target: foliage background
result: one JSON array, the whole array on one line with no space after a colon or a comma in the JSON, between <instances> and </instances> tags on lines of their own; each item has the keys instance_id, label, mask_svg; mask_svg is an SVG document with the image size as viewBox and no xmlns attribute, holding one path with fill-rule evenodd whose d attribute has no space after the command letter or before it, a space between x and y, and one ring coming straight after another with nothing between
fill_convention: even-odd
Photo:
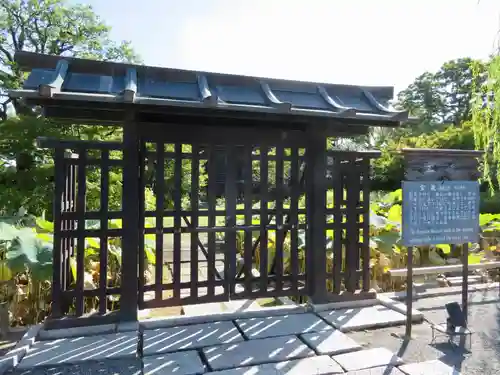
<instances>
[{"instance_id":1,"label":"foliage background","mask_svg":"<svg viewBox=\"0 0 500 375\"><path fill-rule=\"evenodd\" d=\"M23 102L8 100L7 90L20 87L25 76L15 64L14 55L18 50L105 60L142 63L130 42L113 40L110 35L110 28L90 7L65 0L0 0L0 214L3 218L0 224L0 298L11 297L11 279L22 296L15 305L15 315L23 320L18 324L37 321L49 312L50 296L51 232L54 168L51 150L37 149L35 141L40 136L69 139L121 141L123 135L118 127L92 126L63 123L42 118L39 109L26 106ZM436 72L424 72L396 97L394 107L407 110L416 120L397 129L373 128L369 135L341 141L331 140L332 147L360 149L381 149L382 155L373 165L374 214L376 219L372 225L372 279L382 289L402 287L388 283L384 275L386 268L404 266L407 251L398 245L400 213L399 190L403 176L403 165L398 150L404 147L465 149L482 149L486 151L481 206L483 231L496 230L500 219L500 200L496 194L500 178L500 59L496 51L488 62L462 57L446 62ZM440 247L419 249L416 258L420 264L435 264L457 256L446 245ZM115 169L110 172L110 209L120 209L122 172ZM111 253L109 283L120 283L120 242L110 242L107 247ZM89 170L86 201L90 209L99 206L99 172ZM91 287L96 275L96 243L87 240L86 286ZM183 191L187 193L189 164L183 165ZM148 204L155 205L152 187L146 191ZM30 224L25 223L27 213L39 218ZM154 263L154 256L148 251L148 262ZM486 248L497 246L494 239ZM112 300L109 308L113 309L116 301ZM166 171L167 180L173 173ZM95 308L94 301L88 307ZM16 223L9 222L13 216Z\"/></svg>"}]
</instances>

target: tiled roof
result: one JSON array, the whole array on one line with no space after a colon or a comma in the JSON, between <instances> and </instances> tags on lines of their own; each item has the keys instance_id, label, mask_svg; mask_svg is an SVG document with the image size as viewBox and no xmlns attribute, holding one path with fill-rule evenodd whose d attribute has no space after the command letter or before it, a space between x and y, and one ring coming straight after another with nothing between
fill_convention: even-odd
<instances>
[{"instance_id":1,"label":"tiled roof","mask_svg":"<svg viewBox=\"0 0 500 375\"><path fill-rule=\"evenodd\" d=\"M388 102L393 98L393 87L367 87L304 82L212 73L163 68L51 56L26 52L16 53L16 60L23 70L30 72L22 89L9 91L12 98L25 98L33 102L53 100L63 104L64 100L82 102L82 106L94 103L111 103L115 106L133 104L139 107L148 106L210 108L219 110L296 115L310 117L328 117L342 119L366 120L368 125L374 125L378 122L395 126L408 119L408 113L395 111L389 108Z\"/></svg>"}]
</instances>

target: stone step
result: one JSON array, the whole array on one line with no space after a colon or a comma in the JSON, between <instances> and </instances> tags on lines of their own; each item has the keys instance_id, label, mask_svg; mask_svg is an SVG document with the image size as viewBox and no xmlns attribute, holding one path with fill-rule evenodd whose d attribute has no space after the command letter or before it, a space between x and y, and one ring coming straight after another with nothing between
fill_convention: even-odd
<instances>
[{"instance_id":1,"label":"stone step","mask_svg":"<svg viewBox=\"0 0 500 375\"><path fill-rule=\"evenodd\" d=\"M316 354L298 338L295 336L283 336L254 340L208 347L202 349L204 357L206 358L208 364L214 371L234 368L244 366L251 366L269 363L280 362L308 357L312 357Z\"/></svg>"},{"instance_id":2,"label":"stone step","mask_svg":"<svg viewBox=\"0 0 500 375\"><path fill-rule=\"evenodd\" d=\"M331 357L347 371L355 371L377 367L386 366L395 366L403 364L403 360L392 352L385 348L372 348L374 349L369 349L342 354Z\"/></svg>"},{"instance_id":3,"label":"stone step","mask_svg":"<svg viewBox=\"0 0 500 375\"><path fill-rule=\"evenodd\" d=\"M468 284L470 285L479 284L483 282L484 281L482 276L476 275L469 275L468 280ZM451 286L461 286L463 283L463 279L460 275L460 277L447 277L447 279Z\"/></svg>"},{"instance_id":4,"label":"stone step","mask_svg":"<svg viewBox=\"0 0 500 375\"><path fill-rule=\"evenodd\" d=\"M100 361L110 359L114 359L135 358L137 354L138 338L138 333L134 332L115 333L111 334L90 336L74 338L68 338L35 342L28 351L18 366L18 370L25 370L37 367L55 366L77 364L88 361Z\"/></svg>"},{"instance_id":5,"label":"stone step","mask_svg":"<svg viewBox=\"0 0 500 375\"><path fill-rule=\"evenodd\" d=\"M333 327L325 322L316 315L311 313L305 313L301 314L293 314L281 316L271 316L260 318L254 318L238 319L234 321L247 338L252 339L261 339L269 337L295 335L303 333L329 331L333 331Z\"/></svg>"},{"instance_id":6,"label":"stone step","mask_svg":"<svg viewBox=\"0 0 500 375\"><path fill-rule=\"evenodd\" d=\"M382 305L375 305L365 307L337 309L329 311L323 311L318 313L318 315L342 332L357 331L368 329L380 328L401 325L406 323L406 316L399 312Z\"/></svg>"},{"instance_id":7,"label":"stone step","mask_svg":"<svg viewBox=\"0 0 500 375\"><path fill-rule=\"evenodd\" d=\"M220 321L218 322L178 326L145 330L143 336L143 352L144 356L155 355L183 350L188 350L199 349L203 347L216 345L229 344L233 345L244 340L243 336L239 332L235 325L230 321Z\"/></svg>"},{"instance_id":8,"label":"stone step","mask_svg":"<svg viewBox=\"0 0 500 375\"><path fill-rule=\"evenodd\" d=\"M310 357L296 360L265 364L248 367L240 367L226 370L211 372L210 375L242 375L257 374L288 375L299 375L308 374L321 375L344 374L343 369L332 359L326 355L324 356Z\"/></svg>"},{"instance_id":9,"label":"stone step","mask_svg":"<svg viewBox=\"0 0 500 375\"><path fill-rule=\"evenodd\" d=\"M454 368L446 364L439 360L431 360L423 362L407 364L400 366L400 370L405 374L409 375L430 374L451 374L460 375L460 373Z\"/></svg>"}]
</instances>

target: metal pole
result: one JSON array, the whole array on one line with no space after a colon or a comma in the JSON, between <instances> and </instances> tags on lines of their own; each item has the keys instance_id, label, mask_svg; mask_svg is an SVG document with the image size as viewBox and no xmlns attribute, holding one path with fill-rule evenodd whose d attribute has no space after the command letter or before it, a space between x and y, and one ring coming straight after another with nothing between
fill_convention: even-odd
<instances>
[{"instance_id":1,"label":"metal pole","mask_svg":"<svg viewBox=\"0 0 500 375\"><path fill-rule=\"evenodd\" d=\"M412 324L412 320L413 288L413 253L414 247L408 247L407 252L408 250L407 259L407 277L406 284L407 282L406 303L406 329L405 334L407 338L411 338Z\"/></svg>"},{"instance_id":2,"label":"metal pole","mask_svg":"<svg viewBox=\"0 0 500 375\"><path fill-rule=\"evenodd\" d=\"M462 257L463 271L462 278L463 276L462 287L462 308L464 315L464 316L467 321L468 315L468 251L468 243L467 243L463 245L462 250Z\"/></svg>"}]
</instances>

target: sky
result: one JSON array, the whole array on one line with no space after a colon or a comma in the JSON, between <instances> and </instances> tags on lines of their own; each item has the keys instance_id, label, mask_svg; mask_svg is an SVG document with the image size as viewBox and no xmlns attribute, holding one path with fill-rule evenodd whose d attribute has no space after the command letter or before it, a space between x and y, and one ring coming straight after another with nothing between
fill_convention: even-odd
<instances>
[{"instance_id":1,"label":"sky","mask_svg":"<svg viewBox=\"0 0 500 375\"><path fill-rule=\"evenodd\" d=\"M81 0L92 7L112 29L112 37L117 40L129 40L147 65L329 83L394 86L397 92L405 88L419 75L426 71L435 71L446 61L461 57L486 58L493 50L500 25L500 1L494 0L178 0Z\"/></svg>"}]
</instances>

